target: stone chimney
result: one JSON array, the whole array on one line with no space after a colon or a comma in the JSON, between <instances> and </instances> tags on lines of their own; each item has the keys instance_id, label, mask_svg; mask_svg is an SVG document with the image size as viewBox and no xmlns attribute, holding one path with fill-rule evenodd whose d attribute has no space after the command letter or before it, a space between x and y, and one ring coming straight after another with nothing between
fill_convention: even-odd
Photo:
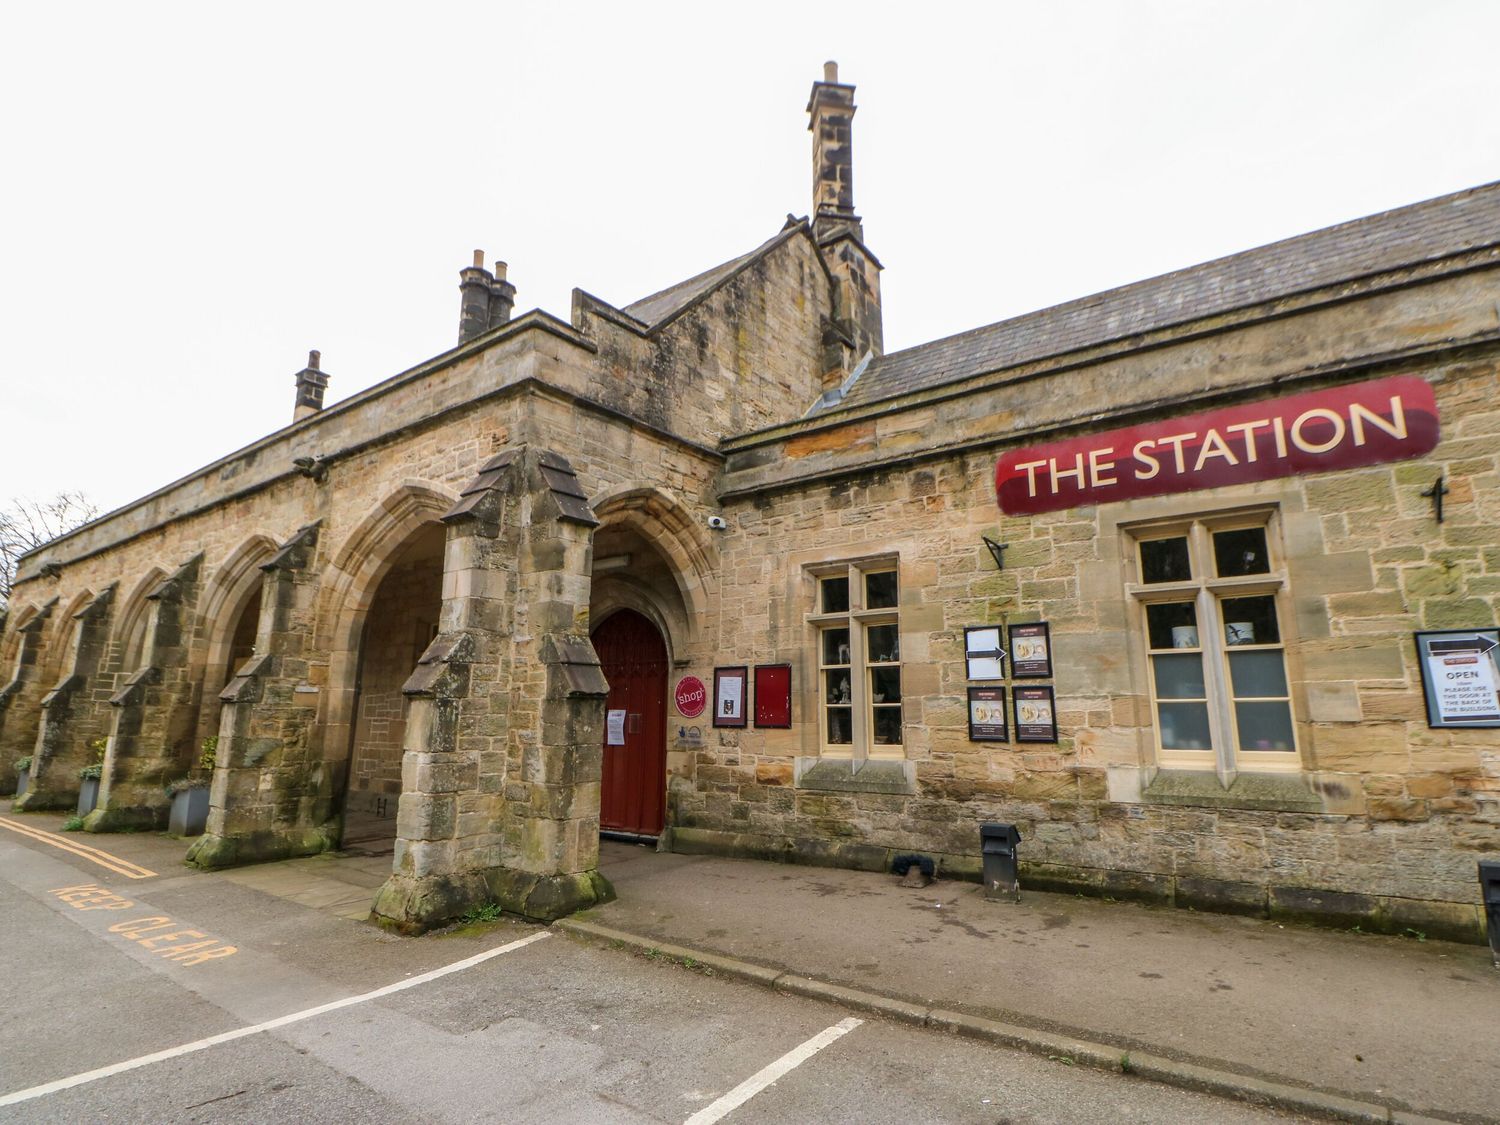
<instances>
[{"instance_id":1,"label":"stone chimney","mask_svg":"<svg viewBox=\"0 0 1500 1125\"><path fill-rule=\"evenodd\" d=\"M297 373L296 380L297 392L294 411L294 423L321 411L323 407L324 393L330 378L320 370L320 353L317 349L309 351L307 367Z\"/></svg>"},{"instance_id":2,"label":"stone chimney","mask_svg":"<svg viewBox=\"0 0 1500 1125\"><path fill-rule=\"evenodd\" d=\"M837 286L830 335L846 340L842 374L846 374L868 354L880 355L883 349L879 279L880 263L864 244L862 221L854 209L852 166L852 121L855 111L853 86L839 83L837 62L825 62L823 81L814 83L807 109L810 116L809 130L813 133L814 209L812 226L814 236Z\"/></svg>"},{"instance_id":3,"label":"stone chimney","mask_svg":"<svg viewBox=\"0 0 1500 1125\"><path fill-rule=\"evenodd\" d=\"M461 312L459 344L463 344L488 330L490 314L491 288L495 280L492 274L484 268L484 250L474 250L472 266L461 270Z\"/></svg>"},{"instance_id":4,"label":"stone chimney","mask_svg":"<svg viewBox=\"0 0 1500 1125\"><path fill-rule=\"evenodd\" d=\"M509 322L514 304L516 290L514 286L506 280L507 263L503 261L495 261L493 271L493 279L489 285L488 329L493 329Z\"/></svg>"}]
</instances>

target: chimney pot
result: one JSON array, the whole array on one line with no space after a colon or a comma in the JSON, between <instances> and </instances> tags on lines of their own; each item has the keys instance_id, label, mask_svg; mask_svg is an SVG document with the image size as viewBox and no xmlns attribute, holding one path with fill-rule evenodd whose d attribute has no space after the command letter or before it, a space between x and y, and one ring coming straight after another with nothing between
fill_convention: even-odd
<instances>
[{"instance_id":1,"label":"chimney pot","mask_svg":"<svg viewBox=\"0 0 1500 1125\"><path fill-rule=\"evenodd\" d=\"M472 263L474 268L483 268L485 254L482 249L475 249L473 252Z\"/></svg>"},{"instance_id":2,"label":"chimney pot","mask_svg":"<svg viewBox=\"0 0 1500 1125\"><path fill-rule=\"evenodd\" d=\"M508 266L506 262L497 260L494 264L493 269L494 278L498 281L505 281L506 279Z\"/></svg>"},{"instance_id":3,"label":"chimney pot","mask_svg":"<svg viewBox=\"0 0 1500 1125\"><path fill-rule=\"evenodd\" d=\"M838 84L838 65L836 61L829 60L824 63L824 82Z\"/></svg>"},{"instance_id":4,"label":"chimney pot","mask_svg":"<svg viewBox=\"0 0 1500 1125\"><path fill-rule=\"evenodd\" d=\"M309 350L308 368L315 371L320 369L320 363L321 353L317 350Z\"/></svg>"}]
</instances>

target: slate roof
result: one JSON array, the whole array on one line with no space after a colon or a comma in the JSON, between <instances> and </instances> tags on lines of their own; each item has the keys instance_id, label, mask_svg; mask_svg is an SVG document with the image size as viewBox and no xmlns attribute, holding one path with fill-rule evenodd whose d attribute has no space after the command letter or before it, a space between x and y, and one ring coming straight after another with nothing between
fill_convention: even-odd
<instances>
[{"instance_id":1,"label":"slate roof","mask_svg":"<svg viewBox=\"0 0 1500 1125\"><path fill-rule=\"evenodd\" d=\"M655 325L669 318L731 277L735 272L789 237L794 228L785 228L775 236L749 252L659 292L646 297L624 307L624 312L648 325Z\"/></svg>"},{"instance_id":2,"label":"slate roof","mask_svg":"<svg viewBox=\"0 0 1500 1125\"><path fill-rule=\"evenodd\" d=\"M1500 183L1493 183L1351 221L876 358L834 409L847 408L1139 334L1384 271L1409 266L1500 243Z\"/></svg>"}]
</instances>

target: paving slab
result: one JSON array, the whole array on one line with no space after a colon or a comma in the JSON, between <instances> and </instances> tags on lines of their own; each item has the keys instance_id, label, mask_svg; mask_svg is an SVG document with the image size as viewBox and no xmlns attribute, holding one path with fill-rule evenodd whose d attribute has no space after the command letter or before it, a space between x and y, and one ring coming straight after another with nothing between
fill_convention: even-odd
<instances>
[{"instance_id":1,"label":"paving slab","mask_svg":"<svg viewBox=\"0 0 1500 1125\"><path fill-rule=\"evenodd\" d=\"M1287 1083L1418 1114L1477 1121L1500 1120L1500 1069L1494 1062L1500 979L1483 947L1292 926L1261 920L1025 891L1019 904L988 902L977 884L941 881L921 889L901 888L893 875L658 853L647 848L605 841L600 864L620 898L585 917L628 933L901 1000L1060 1033L1253 1079Z\"/></svg>"}]
</instances>

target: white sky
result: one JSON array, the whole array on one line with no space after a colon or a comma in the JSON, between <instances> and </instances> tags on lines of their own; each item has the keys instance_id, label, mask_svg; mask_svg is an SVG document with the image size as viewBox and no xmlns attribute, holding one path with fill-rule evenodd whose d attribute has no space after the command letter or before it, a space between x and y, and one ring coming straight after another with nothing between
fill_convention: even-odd
<instances>
[{"instance_id":1,"label":"white sky","mask_svg":"<svg viewBox=\"0 0 1500 1125\"><path fill-rule=\"evenodd\" d=\"M475 247L508 261L520 311L539 306L567 319L573 285L621 305L750 249L810 206L810 141L803 107L826 58L856 87L855 202L882 263L888 351L1346 219L1500 178L1500 5L1483 0L1323 3L825 3L544 4L123 3L17 4L0 39L0 364L0 500L81 488L107 509L144 494L287 423L307 349L321 348L331 403L446 349L457 340L459 271Z\"/></svg>"}]
</instances>

